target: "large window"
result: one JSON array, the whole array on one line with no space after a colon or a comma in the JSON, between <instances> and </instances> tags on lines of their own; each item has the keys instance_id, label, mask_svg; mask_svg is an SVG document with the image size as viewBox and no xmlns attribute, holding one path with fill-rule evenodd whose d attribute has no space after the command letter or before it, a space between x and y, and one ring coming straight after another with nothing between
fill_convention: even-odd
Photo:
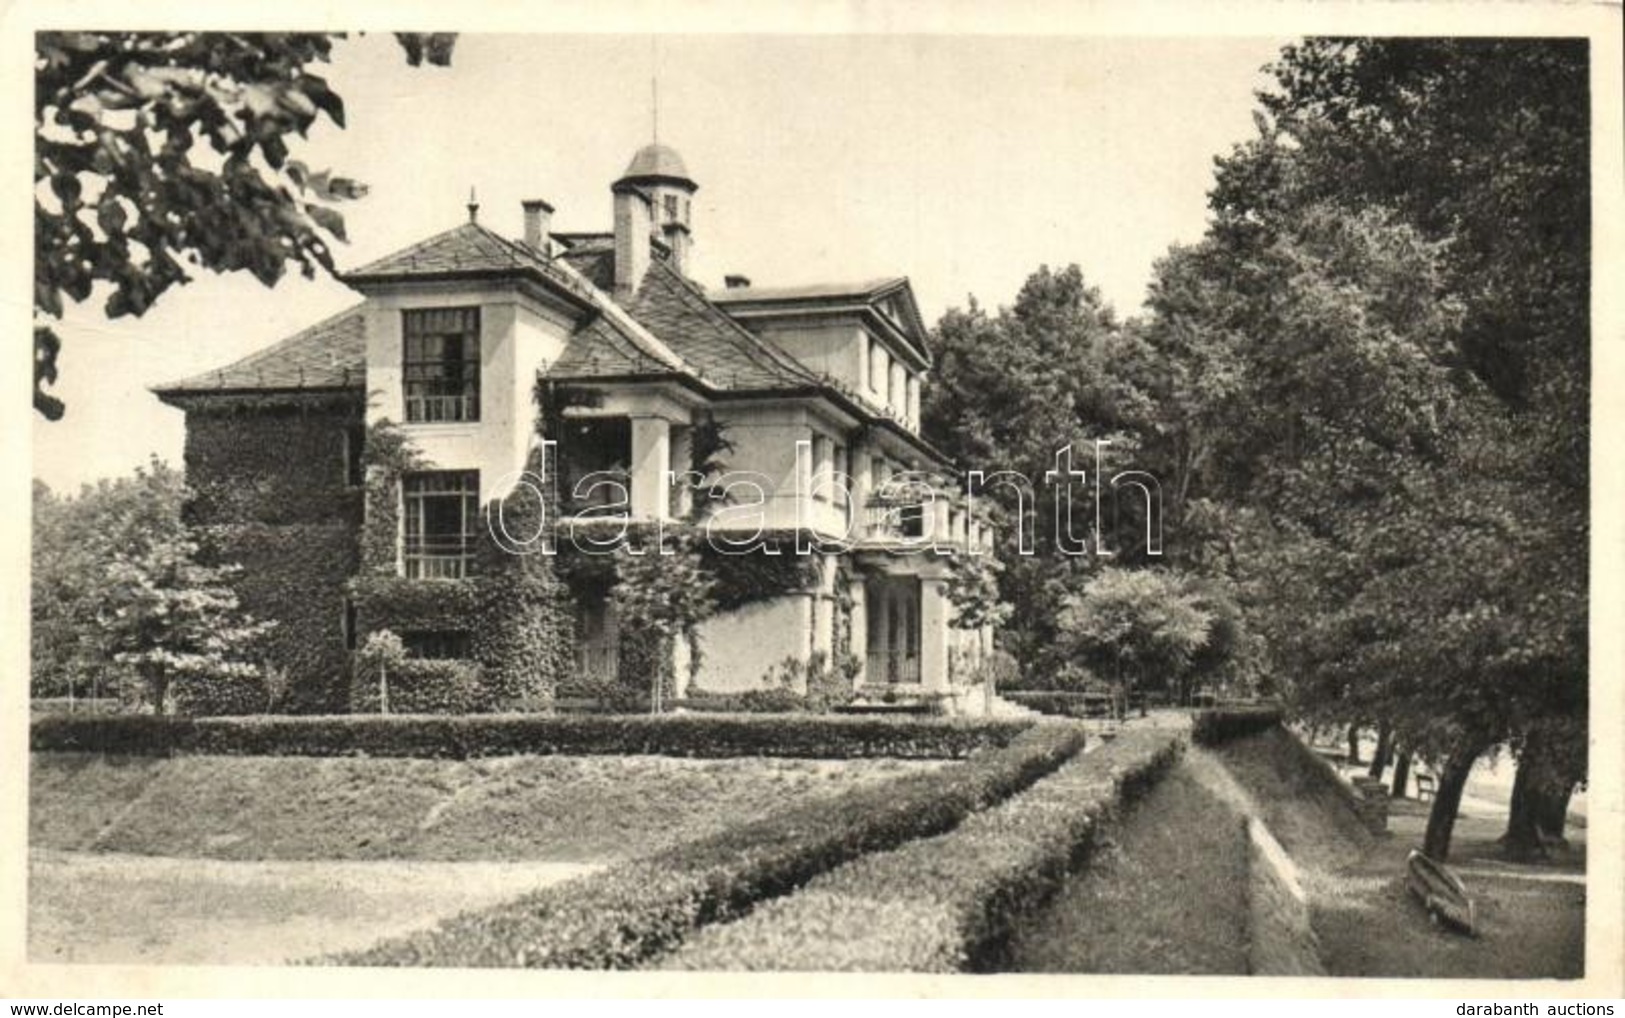
<instances>
[{"instance_id":1,"label":"large window","mask_svg":"<svg viewBox=\"0 0 1625 1018\"><path fill-rule=\"evenodd\" d=\"M414 579L461 578L470 574L478 519L478 471L438 471L405 475L403 482L405 521L404 558L406 577Z\"/></svg>"},{"instance_id":2,"label":"large window","mask_svg":"<svg viewBox=\"0 0 1625 1018\"><path fill-rule=\"evenodd\" d=\"M413 309L403 311L405 416L407 421L420 423L479 421L480 320L478 307L434 309Z\"/></svg>"}]
</instances>

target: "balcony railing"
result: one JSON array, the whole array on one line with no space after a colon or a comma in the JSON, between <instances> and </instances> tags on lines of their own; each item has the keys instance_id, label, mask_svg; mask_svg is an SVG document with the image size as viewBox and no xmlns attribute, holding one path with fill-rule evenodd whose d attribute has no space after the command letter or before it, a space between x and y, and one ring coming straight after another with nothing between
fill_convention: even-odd
<instances>
[{"instance_id":1,"label":"balcony railing","mask_svg":"<svg viewBox=\"0 0 1625 1018\"><path fill-rule=\"evenodd\" d=\"M407 395L406 400L406 419L408 423L430 423L473 422L479 420L479 397L472 394L451 395Z\"/></svg>"},{"instance_id":2,"label":"balcony railing","mask_svg":"<svg viewBox=\"0 0 1625 1018\"><path fill-rule=\"evenodd\" d=\"M924 513L925 507L918 502L912 503L877 500L871 500L864 510L865 536L871 540L893 540L918 539L925 534Z\"/></svg>"},{"instance_id":3,"label":"balcony railing","mask_svg":"<svg viewBox=\"0 0 1625 1018\"><path fill-rule=\"evenodd\" d=\"M868 651L865 678L866 683L915 684L920 682L920 661L918 656L899 651Z\"/></svg>"},{"instance_id":4,"label":"balcony railing","mask_svg":"<svg viewBox=\"0 0 1625 1018\"><path fill-rule=\"evenodd\" d=\"M471 575L473 556L473 535L466 535L461 539L433 540L407 540L404 552L405 576L410 579L461 579Z\"/></svg>"}]
</instances>

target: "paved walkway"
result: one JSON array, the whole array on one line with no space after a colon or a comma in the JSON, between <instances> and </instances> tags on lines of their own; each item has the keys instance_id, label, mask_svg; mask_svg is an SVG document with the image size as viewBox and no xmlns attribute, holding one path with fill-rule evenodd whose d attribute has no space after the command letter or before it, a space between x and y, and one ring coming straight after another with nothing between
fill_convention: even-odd
<instances>
[{"instance_id":1,"label":"paved walkway","mask_svg":"<svg viewBox=\"0 0 1625 1018\"><path fill-rule=\"evenodd\" d=\"M30 852L28 957L34 963L171 964L278 964L330 952L365 947L379 939L430 926L443 917L513 899L532 890L603 868L591 864L388 861L368 862L247 862L36 850Z\"/></svg>"}]
</instances>

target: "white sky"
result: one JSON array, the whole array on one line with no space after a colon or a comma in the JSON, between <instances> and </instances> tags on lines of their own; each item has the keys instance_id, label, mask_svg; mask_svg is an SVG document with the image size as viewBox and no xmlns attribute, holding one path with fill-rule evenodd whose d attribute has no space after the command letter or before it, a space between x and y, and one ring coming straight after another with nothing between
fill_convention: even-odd
<instances>
[{"instance_id":1,"label":"white sky","mask_svg":"<svg viewBox=\"0 0 1625 1018\"><path fill-rule=\"evenodd\" d=\"M387 33L339 42L326 76L346 101L348 129L322 128L294 156L366 181L372 193L344 209L352 242L337 251L341 266L352 267L463 221L469 186L478 188L482 222L511 235L520 232L520 199L541 196L556 206L555 230L608 230L611 183L650 134L650 76L659 70L660 139L678 149L700 186L693 214L696 279L717 286L726 272L744 272L759 286L908 274L929 323L973 293L985 306L1004 305L1037 266L1076 262L1124 316L1137 311L1154 260L1172 243L1193 241L1203 232L1213 158L1252 134L1253 92L1284 39L899 36L464 35L450 69L409 68ZM59 490L128 470L154 454L181 463L183 414L158 402L147 387L226 364L358 299L337 281L290 278L271 291L240 275L204 277L166 294L144 318L106 321L98 297L73 311L61 329L63 421L34 420L34 474Z\"/></svg>"}]
</instances>

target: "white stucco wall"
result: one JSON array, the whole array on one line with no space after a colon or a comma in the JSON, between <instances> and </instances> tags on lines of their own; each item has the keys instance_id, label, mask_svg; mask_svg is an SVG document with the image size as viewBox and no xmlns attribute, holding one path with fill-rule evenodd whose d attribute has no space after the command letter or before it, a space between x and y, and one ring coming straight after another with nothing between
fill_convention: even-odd
<instances>
[{"instance_id":1,"label":"white stucco wall","mask_svg":"<svg viewBox=\"0 0 1625 1018\"><path fill-rule=\"evenodd\" d=\"M737 610L718 614L700 625L699 636L702 661L696 685L707 692L735 692L762 687L763 676L791 655L805 661L810 652L813 620L813 598L806 594L793 594L747 605Z\"/></svg>"},{"instance_id":2,"label":"white stucco wall","mask_svg":"<svg viewBox=\"0 0 1625 1018\"><path fill-rule=\"evenodd\" d=\"M505 288L433 287L418 285L409 290L373 294L366 308L367 374L370 397L368 420L370 424L386 418L400 425L433 469L479 470L482 500L503 493L492 486L523 467L534 425L532 390L536 367L559 356L567 336L566 325L529 305L515 290ZM405 309L464 307L480 308L480 420L472 422L406 423L402 381L403 336L402 313Z\"/></svg>"}]
</instances>

